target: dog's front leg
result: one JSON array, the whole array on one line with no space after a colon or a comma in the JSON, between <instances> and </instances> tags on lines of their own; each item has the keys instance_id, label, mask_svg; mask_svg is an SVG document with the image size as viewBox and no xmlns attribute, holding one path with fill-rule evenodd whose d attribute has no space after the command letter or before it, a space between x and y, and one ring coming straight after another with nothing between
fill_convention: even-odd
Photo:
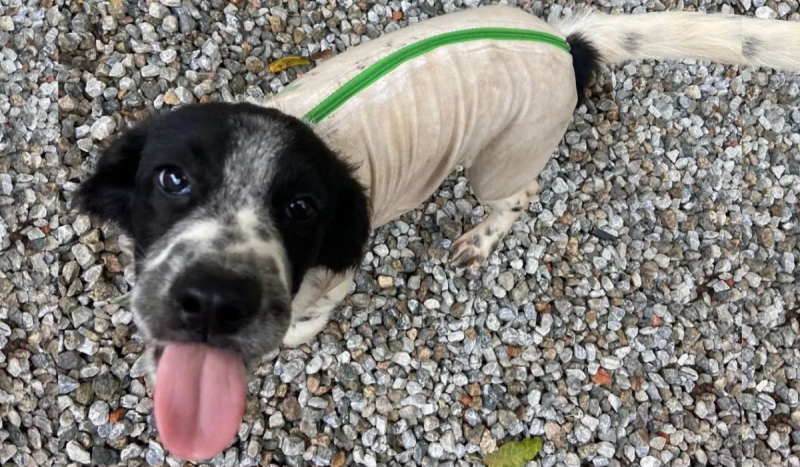
<instances>
[{"instance_id":1,"label":"dog's front leg","mask_svg":"<svg viewBox=\"0 0 800 467\"><path fill-rule=\"evenodd\" d=\"M353 281L353 276L352 272L344 276L340 276L336 279L342 280L338 284L316 301L313 305L297 310L293 310L293 321L287 333L284 338L283 343L289 346L298 346L310 340L324 329L328 322L331 313L343 300L347 294Z\"/></svg>"},{"instance_id":2,"label":"dog's front leg","mask_svg":"<svg viewBox=\"0 0 800 467\"><path fill-rule=\"evenodd\" d=\"M538 187L538 181L534 181L527 189L508 198L498 201L485 203L491 211L489 216L478 225L458 238L453 245L449 263L455 267L461 267L478 268L495 250L499 242L506 234L513 224L527 208L530 201L537 199Z\"/></svg>"}]
</instances>

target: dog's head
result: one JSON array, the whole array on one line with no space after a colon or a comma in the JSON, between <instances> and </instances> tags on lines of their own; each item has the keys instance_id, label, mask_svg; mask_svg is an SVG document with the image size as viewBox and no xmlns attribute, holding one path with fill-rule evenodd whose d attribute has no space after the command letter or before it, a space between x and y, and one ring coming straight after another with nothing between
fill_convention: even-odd
<instances>
[{"instance_id":1,"label":"dog's head","mask_svg":"<svg viewBox=\"0 0 800 467\"><path fill-rule=\"evenodd\" d=\"M247 361L278 347L291 321L291 302L309 268L318 266L341 272L358 264L369 232L368 203L362 187L354 177L353 169L335 155L304 123L279 111L246 104L211 104L185 107L141 123L121 135L100 158L95 173L81 185L76 199L84 211L117 224L134 240L137 278L131 305L142 333L158 345L169 342L203 343L236 351Z\"/></svg>"}]
</instances>

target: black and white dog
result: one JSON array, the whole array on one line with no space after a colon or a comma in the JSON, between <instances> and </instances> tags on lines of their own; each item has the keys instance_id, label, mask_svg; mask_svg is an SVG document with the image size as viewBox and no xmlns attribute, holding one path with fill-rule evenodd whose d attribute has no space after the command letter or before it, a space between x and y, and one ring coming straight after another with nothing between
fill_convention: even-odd
<instances>
[{"instance_id":1,"label":"black and white dog","mask_svg":"<svg viewBox=\"0 0 800 467\"><path fill-rule=\"evenodd\" d=\"M428 20L359 46L320 65L265 105L219 104L189 106L142 122L120 135L99 159L95 173L81 185L77 198L83 210L118 226L134 240L137 280L131 306L139 329L151 343L157 357L156 419L167 448L183 458L205 459L221 451L235 434L244 409L245 365L282 344L303 343L323 329L331 311L349 290L352 270L358 266L370 231L424 202L456 165L464 166L477 197L491 209L487 219L455 242L451 256L454 266L479 266L537 194L537 178L565 132L581 93L600 64L642 59L692 59L800 70L800 24L698 13L670 13L627 16L579 15L552 26L513 8L489 7Z\"/></svg>"}]
</instances>

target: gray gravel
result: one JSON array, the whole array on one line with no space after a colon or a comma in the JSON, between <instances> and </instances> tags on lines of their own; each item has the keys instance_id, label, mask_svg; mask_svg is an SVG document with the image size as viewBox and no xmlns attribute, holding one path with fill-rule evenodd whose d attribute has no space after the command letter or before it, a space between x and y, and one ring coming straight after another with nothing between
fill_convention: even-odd
<instances>
[{"instance_id":1,"label":"gray gravel","mask_svg":"<svg viewBox=\"0 0 800 467\"><path fill-rule=\"evenodd\" d=\"M59 388L56 364L58 349L59 292L57 288L59 243L54 234L60 223L59 214L65 212L57 189L66 179L56 148L58 138L56 22L57 11L3 0L0 4L0 465L51 465L58 452L56 421L59 413L56 397Z\"/></svg>"},{"instance_id":2,"label":"gray gravel","mask_svg":"<svg viewBox=\"0 0 800 467\"><path fill-rule=\"evenodd\" d=\"M267 355L249 388L251 396L237 441L210 465L424 465L461 466L509 441L538 434L545 437L545 450L530 466L800 466L800 342L798 338L800 238L800 79L797 75L685 62L629 64L605 70L541 179L541 202L533 205L481 270L456 273L444 265L452 240L483 216L462 173L455 173L424 206L376 232L351 296L324 333L308 346ZM0 131L0 465L47 465L54 457L59 464L180 465L159 444L152 417L152 392L139 359L143 348L129 312L110 302L131 289L132 259L122 252L118 235L67 208L70 195L115 132L150 112L193 102L260 98L281 89L309 66L271 75L266 65L281 56L347 48L418 20L485 2L475 0L343 2L179 0L68 3L60 19L55 8L32 10L15 1L0 12L0 106L3 110ZM736 12L800 21L797 1L740 0ZM573 2L518 2L535 15L553 18L570 13ZM602 3L620 11L664 10L662 2L614 1ZM702 1L701 9L732 11L723 1ZM52 79L58 57L58 103Z\"/></svg>"}]
</instances>

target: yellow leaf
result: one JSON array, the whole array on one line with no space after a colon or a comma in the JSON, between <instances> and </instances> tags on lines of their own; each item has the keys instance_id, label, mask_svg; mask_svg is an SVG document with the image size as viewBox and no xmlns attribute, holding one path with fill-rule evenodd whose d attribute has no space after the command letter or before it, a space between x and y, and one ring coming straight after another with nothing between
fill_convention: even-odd
<instances>
[{"instance_id":1,"label":"yellow leaf","mask_svg":"<svg viewBox=\"0 0 800 467\"><path fill-rule=\"evenodd\" d=\"M273 62L269 66L269 71L272 73L277 73L285 70L289 68L308 64L310 63L308 60L298 56L287 56Z\"/></svg>"},{"instance_id":2,"label":"yellow leaf","mask_svg":"<svg viewBox=\"0 0 800 467\"><path fill-rule=\"evenodd\" d=\"M523 467L529 461L533 459L541 450L543 446L542 438L536 437L534 438L507 443L498 450L487 456L484 460L487 467Z\"/></svg>"}]
</instances>

